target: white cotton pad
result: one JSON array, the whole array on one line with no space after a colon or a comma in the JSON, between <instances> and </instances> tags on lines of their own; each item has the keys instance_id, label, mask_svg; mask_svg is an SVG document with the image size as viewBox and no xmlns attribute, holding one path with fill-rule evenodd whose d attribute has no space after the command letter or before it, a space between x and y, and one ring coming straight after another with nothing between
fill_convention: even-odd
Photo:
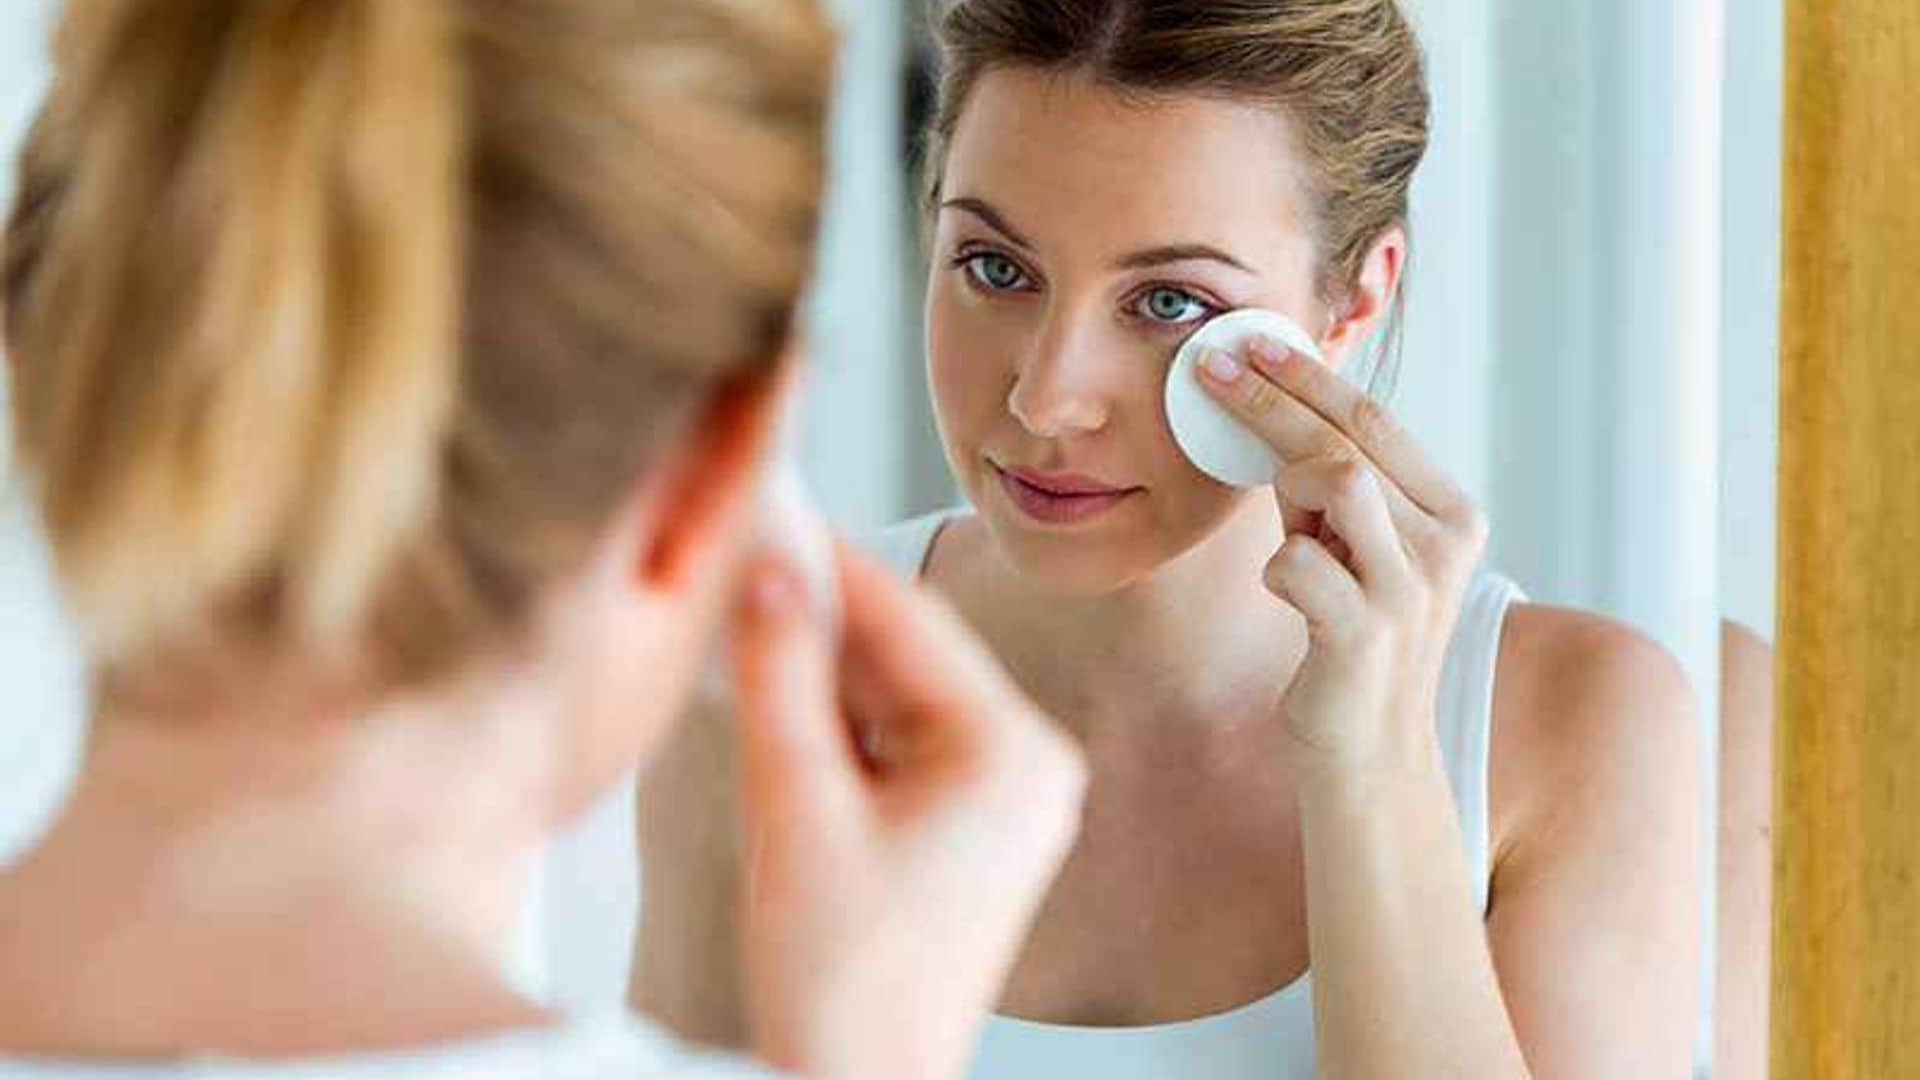
<instances>
[{"instance_id":1,"label":"white cotton pad","mask_svg":"<svg viewBox=\"0 0 1920 1080\"><path fill-rule=\"evenodd\" d=\"M761 497L760 525L765 542L776 544L802 576L815 615L831 636L838 632L841 617L836 553L831 530L807 493L801 470L790 453L783 453L770 469Z\"/></svg>"},{"instance_id":2,"label":"white cotton pad","mask_svg":"<svg viewBox=\"0 0 1920 1080\"><path fill-rule=\"evenodd\" d=\"M1286 316L1270 310L1248 309L1228 313L1205 324L1182 344L1170 367L1165 387L1165 404L1172 433L1184 454L1203 472L1224 484L1245 489L1268 485L1276 478L1279 466L1266 443L1241 424L1202 387L1196 369L1205 350L1218 349L1240 356L1248 343L1265 337L1318 362L1324 359L1312 336Z\"/></svg>"}]
</instances>

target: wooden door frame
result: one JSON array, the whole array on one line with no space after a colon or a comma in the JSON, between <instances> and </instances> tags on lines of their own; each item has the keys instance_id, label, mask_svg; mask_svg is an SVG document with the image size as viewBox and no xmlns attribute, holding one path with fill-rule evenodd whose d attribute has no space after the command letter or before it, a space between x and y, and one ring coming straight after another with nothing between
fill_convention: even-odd
<instances>
[{"instance_id":1,"label":"wooden door frame","mask_svg":"<svg viewBox=\"0 0 1920 1080\"><path fill-rule=\"evenodd\" d=\"M1781 440L1780 600L1771 1071L1776 1078L1873 1078L1920 1075L1920 92L1910 80L1920 67L1920 0L1788 0Z\"/></svg>"}]
</instances>

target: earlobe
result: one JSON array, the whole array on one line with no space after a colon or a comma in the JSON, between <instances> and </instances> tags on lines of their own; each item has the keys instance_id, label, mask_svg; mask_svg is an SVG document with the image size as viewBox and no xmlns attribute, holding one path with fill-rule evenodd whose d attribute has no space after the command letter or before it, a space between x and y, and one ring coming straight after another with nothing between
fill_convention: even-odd
<instances>
[{"instance_id":1,"label":"earlobe","mask_svg":"<svg viewBox=\"0 0 1920 1080\"><path fill-rule=\"evenodd\" d=\"M703 567L726 551L744 519L748 516L794 382L795 358L789 353L775 368L720 380L691 423L686 437L654 474L642 550L636 571L649 591L679 592L700 575Z\"/></svg>"}]
</instances>

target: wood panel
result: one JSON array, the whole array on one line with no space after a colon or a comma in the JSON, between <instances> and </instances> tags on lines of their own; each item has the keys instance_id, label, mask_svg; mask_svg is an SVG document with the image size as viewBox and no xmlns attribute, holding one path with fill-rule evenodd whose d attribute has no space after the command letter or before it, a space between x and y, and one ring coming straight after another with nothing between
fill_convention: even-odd
<instances>
[{"instance_id":1,"label":"wood panel","mask_svg":"<svg viewBox=\"0 0 1920 1080\"><path fill-rule=\"evenodd\" d=\"M1780 725L1777 749L1772 1069L1775 1078L1920 1078L1920 88L1920 0L1789 0L1787 7L1786 253L1783 306L1780 614Z\"/></svg>"}]
</instances>

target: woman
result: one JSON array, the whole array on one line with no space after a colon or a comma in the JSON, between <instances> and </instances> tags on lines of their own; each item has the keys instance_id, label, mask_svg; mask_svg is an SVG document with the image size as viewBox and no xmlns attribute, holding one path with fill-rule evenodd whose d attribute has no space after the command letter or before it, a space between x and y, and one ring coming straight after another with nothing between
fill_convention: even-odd
<instances>
[{"instance_id":1,"label":"woman","mask_svg":"<svg viewBox=\"0 0 1920 1080\"><path fill-rule=\"evenodd\" d=\"M1485 519L1386 414L1336 375L1395 323L1409 250L1408 187L1427 144L1428 99L1417 42L1393 0L957 0L939 27L946 67L928 147L928 361L942 443L974 512L941 514L894 529L880 543L891 562L943 592L1089 756L1093 778L1080 839L1046 901L985 1036L977 1076L1029 1076L1684 1076L1691 1063L1699 917L1698 756L1690 695L1676 663L1649 642L1606 619L1526 604L1510 582L1479 570ZM1286 466L1270 492L1223 488L1187 464L1170 436L1160 395L1174 349L1204 321L1237 308L1276 308L1316 334L1327 367L1268 348L1211 357L1204 385L1266 440Z\"/></svg>"},{"instance_id":2,"label":"woman","mask_svg":"<svg viewBox=\"0 0 1920 1080\"><path fill-rule=\"evenodd\" d=\"M74 3L60 31L56 84L29 147L5 249L6 342L14 364L15 441L95 671L93 737L74 797L39 848L0 881L0 1075L174 1074L233 1075L309 1062L317 1075L769 1076L761 1067L676 1046L649 1023L622 1015L567 1022L513 992L499 972L520 886L547 836L656 747L722 621L730 625L745 720L744 786L756 897L741 926L755 1052L764 1063L823 1078L957 1072L1045 882L1069 842L1082 767L953 619L857 557L841 558L845 648L834 654L783 556L752 551L761 460L794 380L789 326L813 256L831 35L806 0L543 0L213 0L166 4ZM845 737L844 686L863 724L920 752L875 771ZM928 946L944 913L964 897L978 914L969 934ZM884 1006L899 1022L874 1033L861 1020ZM1010 840L1011 856L954 837Z\"/></svg>"}]
</instances>

